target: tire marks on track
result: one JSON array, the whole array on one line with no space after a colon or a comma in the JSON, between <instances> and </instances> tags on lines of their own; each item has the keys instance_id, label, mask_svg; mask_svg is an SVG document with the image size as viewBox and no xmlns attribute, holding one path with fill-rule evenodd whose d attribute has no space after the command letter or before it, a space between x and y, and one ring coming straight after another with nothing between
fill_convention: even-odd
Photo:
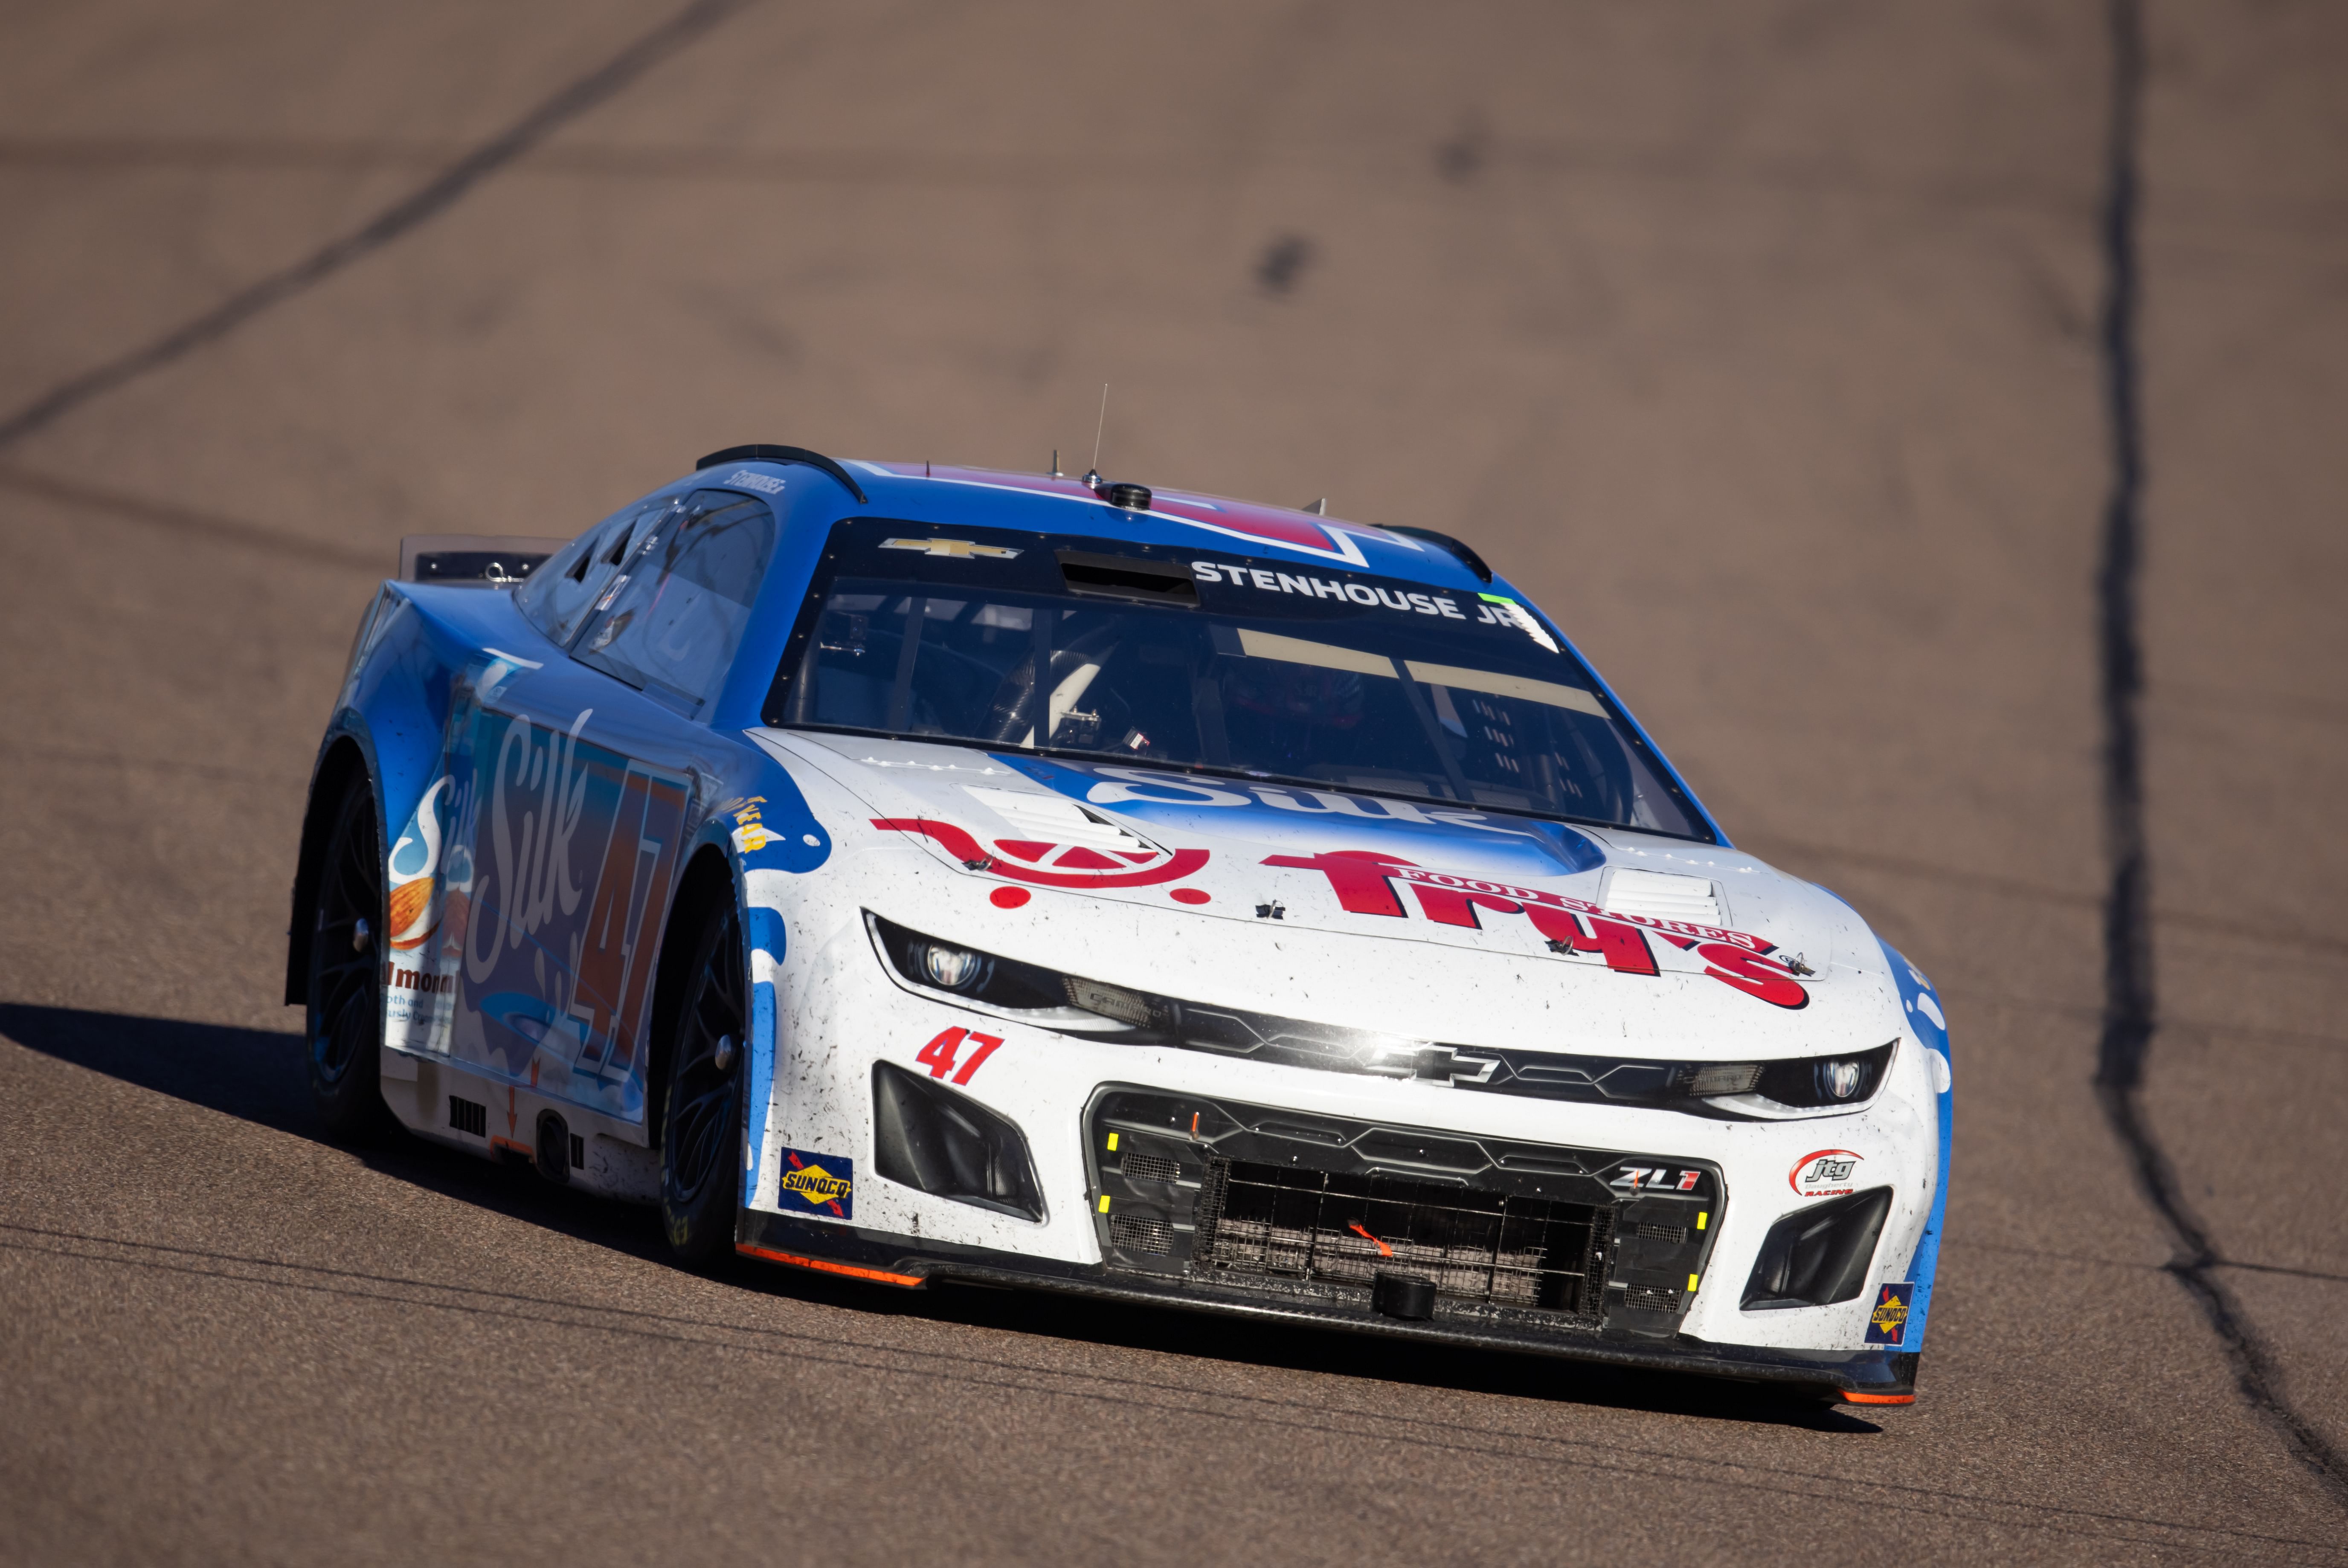
<instances>
[{"instance_id":1,"label":"tire marks on track","mask_svg":"<svg viewBox=\"0 0 2348 1568\"><path fill-rule=\"evenodd\" d=\"M1404 1445L1409 1449L1701 1486L1855 1510L1862 1519L1887 1511L2239 1558L2247 1552L2279 1553L2278 1560L2335 1564L2348 1560L2348 1547L2308 1538L2206 1526L2139 1515L2015 1501L1960 1491L1692 1456L1666 1449L1395 1413L1086 1370L1066 1371L1004 1359L675 1313L649 1311L13 1224L0 1224L0 1252L167 1273L229 1285L318 1295L733 1352L773 1360L838 1367L920 1381L1288 1430L1300 1435Z\"/></svg>"},{"instance_id":2,"label":"tire marks on track","mask_svg":"<svg viewBox=\"0 0 2348 1568\"><path fill-rule=\"evenodd\" d=\"M749 0L692 0L683 9L599 67L562 87L506 129L472 149L431 179L356 229L277 272L264 276L178 328L57 385L0 421L0 447L5 447L99 396L227 335L254 317L311 289L327 277L447 211L482 179L513 161L566 124L620 92L668 56L744 7Z\"/></svg>"},{"instance_id":3,"label":"tire marks on track","mask_svg":"<svg viewBox=\"0 0 2348 1568\"><path fill-rule=\"evenodd\" d=\"M2137 241L2140 182L2137 160L2146 64L2139 0L2109 0L2112 80L2106 192L2101 220L2107 282L2099 329L2111 446L2112 487L2106 505L2096 590L2101 706L2105 730L2103 794L2111 877L2104 903L2105 990L2095 1088L2104 1112L2175 1252L2166 1269L2190 1296L2219 1340L2244 1400L2281 1436L2292 1455L2343 1505L2348 1505L2348 1463L2283 1395L2280 1368L2217 1271L2226 1266L2209 1234L2185 1201L2172 1163L2145 1120L2141 1093L2146 1064L2158 1022L2150 895L2151 865L2144 814L2142 731L2143 673L2137 592L2142 559L2144 459L2137 330L2141 281Z\"/></svg>"}]
</instances>

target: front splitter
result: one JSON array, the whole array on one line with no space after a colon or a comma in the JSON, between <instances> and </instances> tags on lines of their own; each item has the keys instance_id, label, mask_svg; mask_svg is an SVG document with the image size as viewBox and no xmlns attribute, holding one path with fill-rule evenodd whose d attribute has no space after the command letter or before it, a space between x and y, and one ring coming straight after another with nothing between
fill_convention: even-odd
<instances>
[{"instance_id":1,"label":"front splitter","mask_svg":"<svg viewBox=\"0 0 2348 1568\"><path fill-rule=\"evenodd\" d=\"M1178 1280L829 1225L812 1225L762 1210L742 1210L738 1215L736 1253L762 1260L907 1289L951 1280L1002 1287L1043 1289L1102 1300L1217 1314L1424 1343L1544 1356L1601 1365L1679 1372L1765 1384L1853 1404L1913 1403L1918 1353L1888 1350L1837 1351L1723 1345L1680 1335L1656 1339L1615 1338L1597 1330L1561 1328L1554 1332L1453 1318L1416 1321L1284 1300L1191 1279Z\"/></svg>"}]
</instances>

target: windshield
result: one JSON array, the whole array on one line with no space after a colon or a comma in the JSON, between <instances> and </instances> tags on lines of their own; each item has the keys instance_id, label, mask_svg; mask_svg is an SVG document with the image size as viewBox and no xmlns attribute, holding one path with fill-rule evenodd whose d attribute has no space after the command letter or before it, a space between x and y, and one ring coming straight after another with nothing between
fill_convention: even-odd
<instances>
[{"instance_id":1,"label":"windshield","mask_svg":"<svg viewBox=\"0 0 2348 1568\"><path fill-rule=\"evenodd\" d=\"M1359 573L1106 541L860 518L837 528L767 712L769 723L1089 757L1313 784L1709 839L1709 831L1575 657L1524 607L1504 595L1463 593Z\"/></svg>"}]
</instances>

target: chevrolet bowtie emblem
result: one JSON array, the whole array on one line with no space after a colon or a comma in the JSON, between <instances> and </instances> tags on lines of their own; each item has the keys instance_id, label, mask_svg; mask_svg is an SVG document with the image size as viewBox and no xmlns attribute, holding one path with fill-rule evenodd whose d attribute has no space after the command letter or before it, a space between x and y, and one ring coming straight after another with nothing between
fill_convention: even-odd
<instances>
[{"instance_id":1,"label":"chevrolet bowtie emblem","mask_svg":"<svg viewBox=\"0 0 2348 1568\"><path fill-rule=\"evenodd\" d=\"M934 557L1014 559L1023 552L1016 548L981 544L969 540L934 538L926 539L890 538L882 542L880 548L917 551Z\"/></svg>"}]
</instances>

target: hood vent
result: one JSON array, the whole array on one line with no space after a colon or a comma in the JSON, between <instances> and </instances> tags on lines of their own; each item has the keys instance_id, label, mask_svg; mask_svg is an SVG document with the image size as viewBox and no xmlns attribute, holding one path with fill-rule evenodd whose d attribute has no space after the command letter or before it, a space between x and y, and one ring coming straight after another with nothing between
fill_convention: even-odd
<instances>
[{"instance_id":1,"label":"hood vent","mask_svg":"<svg viewBox=\"0 0 2348 1568\"><path fill-rule=\"evenodd\" d=\"M1718 926L1725 923L1715 885L1708 879L1679 875L1621 868L1610 873L1602 902L1608 908L1622 913Z\"/></svg>"}]
</instances>

